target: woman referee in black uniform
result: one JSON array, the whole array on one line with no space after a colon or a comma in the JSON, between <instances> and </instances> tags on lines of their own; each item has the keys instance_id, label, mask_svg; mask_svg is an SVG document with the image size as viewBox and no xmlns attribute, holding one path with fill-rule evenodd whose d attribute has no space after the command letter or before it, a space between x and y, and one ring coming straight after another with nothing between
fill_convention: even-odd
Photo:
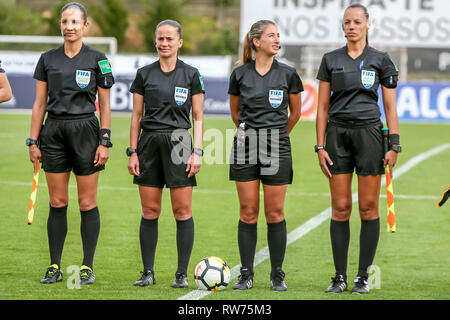
<instances>
[{"instance_id":1,"label":"woman referee in black uniform","mask_svg":"<svg viewBox=\"0 0 450 320\"><path fill-rule=\"evenodd\" d=\"M396 108L396 90L398 70L387 54L374 49L368 45L367 33L370 25L367 9L358 3L348 7L345 12L342 26L347 40L346 46L324 55L317 77L320 82L316 125L317 141L315 148L322 171L329 180L332 204L332 216L330 226L330 233L336 274L326 292L337 293L347 290L347 257L350 234L349 222L352 206L352 194L351 189L353 172L355 168L358 179L358 199L361 222L360 241L359 270L351 293L369 293L368 272L374 258L379 237L379 217L378 208L381 177L387 164L391 170L397 160L397 154L400 150L398 130L398 118ZM384 155L378 97L378 90L380 83L387 123L390 131L390 150Z\"/></svg>"},{"instance_id":2,"label":"woman referee in black uniform","mask_svg":"<svg viewBox=\"0 0 450 320\"><path fill-rule=\"evenodd\" d=\"M289 134L300 118L301 98L300 93L303 89L301 80L295 69L277 61L274 57L278 53L280 46L278 29L272 21L262 20L253 24L244 41L242 65L238 67L232 72L229 85L230 105L232 119L238 129L233 144L230 169L230 180L235 180L240 204L240 218L238 226L238 243L242 265L238 281L234 284L233 289L244 290L253 288L254 258L257 239L257 222L259 213L260 189L260 181L263 185L265 215L268 227L267 236L272 269L270 277L272 290L283 291L287 289L284 279L285 275L282 269L286 245L286 223L284 217L284 203L287 185L292 183L292 161Z\"/></svg>"},{"instance_id":3,"label":"woman referee in black uniform","mask_svg":"<svg viewBox=\"0 0 450 320\"><path fill-rule=\"evenodd\" d=\"M187 271L194 240L194 224L192 216L192 187L196 185L195 174L199 173L202 154L203 116L204 88L202 79L197 69L186 64L178 58L178 52L183 43L181 26L178 22L171 20L164 20L156 27L156 48L159 56L159 60L138 70L130 90L133 94L133 109L130 133L130 146L127 150L127 154L130 158L128 165L129 172L134 176L134 183L139 185L139 191L143 213L140 225L140 243L144 270L140 278L133 285L138 286L147 286L155 283L154 261L158 236L158 221L161 211L162 194L164 185L170 188L172 208L177 227L177 236L178 266L172 288L188 288ZM191 128L190 115L192 109L194 144L192 149L192 139L187 129Z\"/></svg>"},{"instance_id":4,"label":"woman referee in black uniform","mask_svg":"<svg viewBox=\"0 0 450 320\"><path fill-rule=\"evenodd\" d=\"M93 272L93 260L100 228L100 221L97 203L97 190L99 171L103 169L108 159L108 148L112 146L110 140L110 97L109 88L113 85L114 81L108 61L104 54L83 44L82 37L88 26L86 9L80 3L70 3L62 8L60 24L62 34L64 38L64 46L42 53L33 76L37 81L36 98L33 106L31 123L30 136L27 141L31 161L36 168L37 160L41 160L46 176L50 200L50 210L47 225L51 264L40 283L54 283L62 280L61 259L67 228L68 185L71 171L76 175L78 198L81 215L81 233L84 257L80 272L80 284L92 284L96 278ZM96 109L94 102L98 92L101 129L94 113ZM44 126L42 125L46 111L48 115Z\"/></svg>"}]
</instances>

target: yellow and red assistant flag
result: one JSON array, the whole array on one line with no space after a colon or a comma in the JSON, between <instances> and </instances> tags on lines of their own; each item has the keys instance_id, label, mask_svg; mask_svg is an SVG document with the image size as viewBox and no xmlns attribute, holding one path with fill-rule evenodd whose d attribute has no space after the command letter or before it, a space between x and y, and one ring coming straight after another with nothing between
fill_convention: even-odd
<instances>
[{"instance_id":1,"label":"yellow and red assistant flag","mask_svg":"<svg viewBox=\"0 0 450 320\"><path fill-rule=\"evenodd\" d=\"M394 203L394 195L392 181L392 177L389 168L389 166L386 166L386 185L387 207L387 228L388 232L395 232L396 230L395 210Z\"/></svg>"},{"instance_id":2,"label":"yellow and red assistant flag","mask_svg":"<svg viewBox=\"0 0 450 320\"><path fill-rule=\"evenodd\" d=\"M38 183L39 179L39 171L40 167L39 160L37 160L36 165L36 169L33 174L33 179L29 204L28 213L27 224L31 225L33 221L34 213L36 201Z\"/></svg>"}]
</instances>

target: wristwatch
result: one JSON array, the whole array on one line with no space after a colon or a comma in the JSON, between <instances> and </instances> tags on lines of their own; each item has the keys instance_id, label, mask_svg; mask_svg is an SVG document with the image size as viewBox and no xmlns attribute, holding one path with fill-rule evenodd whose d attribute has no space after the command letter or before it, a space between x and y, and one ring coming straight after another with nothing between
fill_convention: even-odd
<instances>
[{"instance_id":1,"label":"wristwatch","mask_svg":"<svg viewBox=\"0 0 450 320\"><path fill-rule=\"evenodd\" d=\"M28 147L32 145L37 145L38 143L38 141L36 140L30 139L32 138L27 138L26 141L26 146L28 146Z\"/></svg>"},{"instance_id":2,"label":"wristwatch","mask_svg":"<svg viewBox=\"0 0 450 320\"><path fill-rule=\"evenodd\" d=\"M390 148L390 150L392 150L398 153L400 153L402 150L400 145L391 145Z\"/></svg>"},{"instance_id":3,"label":"wristwatch","mask_svg":"<svg viewBox=\"0 0 450 320\"><path fill-rule=\"evenodd\" d=\"M315 145L314 147L314 151L317 152L320 150L325 148L326 147L322 146Z\"/></svg>"},{"instance_id":4,"label":"wristwatch","mask_svg":"<svg viewBox=\"0 0 450 320\"><path fill-rule=\"evenodd\" d=\"M193 148L193 153L199 155L199 156L203 156L203 150L200 148Z\"/></svg>"},{"instance_id":5,"label":"wristwatch","mask_svg":"<svg viewBox=\"0 0 450 320\"><path fill-rule=\"evenodd\" d=\"M129 158L133 153L135 153L138 151L134 148L128 147L126 150L126 154Z\"/></svg>"}]
</instances>

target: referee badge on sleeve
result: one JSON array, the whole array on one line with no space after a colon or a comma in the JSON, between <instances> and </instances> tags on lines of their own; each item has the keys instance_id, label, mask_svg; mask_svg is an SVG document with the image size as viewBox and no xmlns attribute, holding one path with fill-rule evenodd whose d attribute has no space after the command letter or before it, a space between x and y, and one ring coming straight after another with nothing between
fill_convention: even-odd
<instances>
[{"instance_id":1,"label":"referee badge on sleeve","mask_svg":"<svg viewBox=\"0 0 450 320\"><path fill-rule=\"evenodd\" d=\"M270 104L273 108L277 108L282 104L283 98L283 91L281 90L269 90L269 100Z\"/></svg>"},{"instance_id":2,"label":"referee badge on sleeve","mask_svg":"<svg viewBox=\"0 0 450 320\"><path fill-rule=\"evenodd\" d=\"M375 72L373 71L362 70L361 73L361 80L363 85L366 89L370 89L373 85L375 82Z\"/></svg>"},{"instance_id":3,"label":"referee badge on sleeve","mask_svg":"<svg viewBox=\"0 0 450 320\"><path fill-rule=\"evenodd\" d=\"M186 101L188 97L188 89L186 88L179 87L175 87L174 97L175 101L179 107L180 106L183 105Z\"/></svg>"},{"instance_id":4,"label":"referee badge on sleeve","mask_svg":"<svg viewBox=\"0 0 450 320\"><path fill-rule=\"evenodd\" d=\"M80 70L76 70L76 81L77 85L81 88L84 88L88 86L90 81L91 72L89 71Z\"/></svg>"}]
</instances>

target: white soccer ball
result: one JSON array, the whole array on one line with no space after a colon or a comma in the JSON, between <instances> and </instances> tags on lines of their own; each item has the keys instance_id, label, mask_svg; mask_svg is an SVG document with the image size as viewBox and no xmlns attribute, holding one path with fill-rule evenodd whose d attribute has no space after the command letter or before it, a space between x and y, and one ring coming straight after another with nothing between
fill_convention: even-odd
<instances>
[{"instance_id":1,"label":"white soccer ball","mask_svg":"<svg viewBox=\"0 0 450 320\"><path fill-rule=\"evenodd\" d=\"M230 269L224 260L220 258L216 257L208 257L201 260L196 266L194 270L194 278L195 282L200 290L216 291L225 289L229 283L231 278L231 273Z\"/></svg>"}]
</instances>

